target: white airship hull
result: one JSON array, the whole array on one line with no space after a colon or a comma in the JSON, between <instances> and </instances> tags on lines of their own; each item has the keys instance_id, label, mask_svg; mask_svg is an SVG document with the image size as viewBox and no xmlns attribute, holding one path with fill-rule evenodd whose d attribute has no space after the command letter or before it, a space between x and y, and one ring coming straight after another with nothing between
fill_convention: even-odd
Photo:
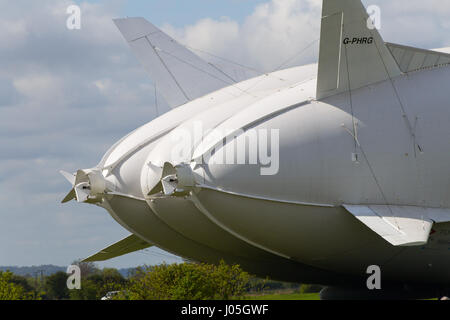
<instances>
[{"instance_id":1,"label":"white airship hull","mask_svg":"<svg viewBox=\"0 0 450 320\"><path fill-rule=\"evenodd\" d=\"M131 232L164 249L190 259L216 263L221 258L244 265L256 274L274 275L284 279L323 280L336 274L361 276L369 265L384 265L384 277L399 279L399 271L405 280L419 272L427 275L424 279L442 281L450 262L441 252L448 252L447 223L435 227L434 242L422 247L407 248L392 246L351 215L341 204L384 204L385 200L364 161L355 162L351 155L355 152L355 139L345 128L352 128L352 117L348 110L348 97L338 96L320 102L310 98L315 89L313 80L280 89L286 100L263 98L250 105L246 99L235 99L226 112L218 112L210 104L201 109L202 100L195 101L173 111L181 119L176 128L193 133L195 123L201 122L205 128L246 127L247 123L258 123L252 128L268 130L280 128L279 173L272 176L262 176L259 165L215 164L199 166L194 171L201 180L195 193L187 196L147 197L152 185L159 180L149 163L159 167L171 161L174 142L170 133L174 130L172 121L163 122L164 116L139 129L113 148L105 158L103 166L116 162L107 179L116 185L116 194L103 204L118 221ZM388 186L394 185L395 190L382 189L392 205L411 204L445 208L449 198L444 191L449 191L442 177L444 167L432 172L433 165L424 162L448 158L448 140L443 139L428 149L426 135L420 135L422 152L414 153L411 137L395 103L389 84L382 83L353 92L354 98L365 102L355 106L358 123L358 141L363 145L375 136L386 135L380 144L371 144L365 155L375 163L389 162L390 172L377 175L378 183ZM398 84L417 82L422 90L415 95L413 91L405 102L424 123L429 123L440 136L450 136L450 128L445 125L439 126L441 119L431 119L436 107L441 116L445 105L431 105L425 108L419 103L424 95L445 99L446 92L439 85L431 83L426 72L396 80ZM416 179L414 163L419 161L428 169L424 184L443 182L441 195L422 193ZM207 130L201 141L192 141L193 154L202 153L208 148ZM450 80L449 68L441 69L437 79L440 84ZM282 272L284 263L288 270L299 268L298 274ZM279 264L278 270L266 268L265 264ZM402 268L405 259L409 260L408 271ZM168 112L167 119L174 119ZM375 105L377 112L370 111ZM385 128L396 128L387 132Z\"/></svg>"}]
</instances>

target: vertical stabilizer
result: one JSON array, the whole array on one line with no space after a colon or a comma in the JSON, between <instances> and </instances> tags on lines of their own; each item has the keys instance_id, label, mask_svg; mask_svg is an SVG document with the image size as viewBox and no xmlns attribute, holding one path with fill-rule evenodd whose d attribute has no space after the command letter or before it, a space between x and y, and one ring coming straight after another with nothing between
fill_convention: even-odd
<instances>
[{"instance_id":1,"label":"vertical stabilizer","mask_svg":"<svg viewBox=\"0 0 450 320\"><path fill-rule=\"evenodd\" d=\"M371 26L367 12L360 0L324 0L323 5L321 31L317 93L317 99L322 99L329 96L356 89L401 75L401 71L392 55L377 30Z\"/></svg>"},{"instance_id":2,"label":"vertical stabilizer","mask_svg":"<svg viewBox=\"0 0 450 320\"><path fill-rule=\"evenodd\" d=\"M141 63L150 74L158 89L170 107L174 108L181 105L227 86L235 84L225 74L215 67L202 59L170 37L152 24L143 18L135 17L137 18L115 19L114 22L126 40Z\"/></svg>"}]
</instances>

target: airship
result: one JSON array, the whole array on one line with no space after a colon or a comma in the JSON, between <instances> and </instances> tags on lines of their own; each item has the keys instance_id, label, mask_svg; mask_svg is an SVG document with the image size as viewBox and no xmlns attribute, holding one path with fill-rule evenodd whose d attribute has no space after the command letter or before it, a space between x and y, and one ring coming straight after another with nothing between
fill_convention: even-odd
<instances>
[{"instance_id":1,"label":"airship","mask_svg":"<svg viewBox=\"0 0 450 320\"><path fill-rule=\"evenodd\" d=\"M220 261L239 265L251 274L284 281L321 284L327 287L322 292L322 299L383 298L423 298L449 295L450 282L450 55L443 50L426 50L384 41L360 0L323 0L318 64L299 66L238 81L215 65L206 61L141 17L113 20L138 59L149 73L171 110L132 132L111 147L95 168L79 170L75 173L61 172L73 186L63 203L73 200L102 207L124 228L130 232L130 236L89 257L84 261L103 261L135 251L155 246L189 260L214 264ZM371 288L369 281L373 275L368 270L378 271L379 285Z\"/></svg>"}]
</instances>

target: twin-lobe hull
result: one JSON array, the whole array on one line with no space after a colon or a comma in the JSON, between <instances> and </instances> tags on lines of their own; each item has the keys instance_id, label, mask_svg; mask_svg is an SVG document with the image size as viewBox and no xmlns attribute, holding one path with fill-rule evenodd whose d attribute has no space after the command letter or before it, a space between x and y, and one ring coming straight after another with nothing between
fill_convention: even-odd
<instances>
[{"instance_id":1,"label":"twin-lobe hull","mask_svg":"<svg viewBox=\"0 0 450 320\"><path fill-rule=\"evenodd\" d=\"M385 82L348 93L328 98L324 101L314 101L315 80L302 81L260 92L242 93L237 98L214 102L222 93L216 93L178 108L131 134L109 152L101 162L108 180L115 184L117 191L102 204L120 224L142 238L166 250L190 259L208 262L226 261L240 264L252 273L284 280L337 284L364 278L367 266L380 265L385 280L432 283L450 283L449 224L437 224L427 246L406 248L393 246L352 216L341 204L390 204L435 207L449 207L448 186L449 141L450 129L443 121L443 115L450 115L445 84L450 80L448 68L422 72L397 79L395 83ZM227 161L226 156L237 150L233 142L256 131L258 147L257 163L251 163L251 146L245 149L244 163L238 163L236 154ZM167 191L173 183L181 183L174 171L180 165L187 166L193 181L182 187L175 185L171 193ZM267 147L265 161L261 161L260 146ZM166 168L172 168L175 177L172 181ZM261 137L271 137L263 144L259 144ZM427 97L433 97L433 103L426 105ZM180 140L188 147L180 149ZM420 92L412 92L413 87L420 88ZM180 136L190 137L184 141Z\"/></svg>"},{"instance_id":2,"label":"twin-lobe hull","mask_svg":"<svg viewBox=\"0 0 450 320\"><path fill-rule=\"evenodd\" d=\"M336 273L316 268L271 254L245 243L226 234L214 224L203 221L203 226L209 228L203 232L199 230L198 235L179 227L178 223L168 224L146 205L145 201L118 196L111 196L109 200L102 205L109 212L114 219L127 229L146 241L189 260L211 263L217 263L223 260L231 264L238 264L251 273L263 277L269 276L276 279L287 281L309 281L315 283L343 284L346 277L340 276ZM195 216L194 211L189 209L189 204L180 202L170 204L170 209L184 209L183 213L190 217ZM200 225L202 219L189 221L189 225ZM205 236L210 236L207 242ZM162 213L168 213L162 209ZM220 240L224 243L219 244ZM348 277L347 281L352 280Z\"/></svg>"}]
</instances>

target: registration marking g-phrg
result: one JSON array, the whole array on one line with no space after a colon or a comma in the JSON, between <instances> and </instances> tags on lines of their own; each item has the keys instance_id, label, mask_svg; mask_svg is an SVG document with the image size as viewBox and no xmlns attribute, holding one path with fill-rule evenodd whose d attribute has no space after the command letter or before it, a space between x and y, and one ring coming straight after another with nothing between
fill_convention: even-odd
<instances>
[{"instance_id":1,"label":"registration marking g-phrg","mask_svg":"<svg viewBox=\"0 0 450 320\"><path fill-rule=\"evenodd\" d=\"M354 45L371 44L374 42L374 38L372 37L355 37L351 38L348 37L344 38L343 43L345 45L349 44Z\"/></svg>"}]
</instances>

